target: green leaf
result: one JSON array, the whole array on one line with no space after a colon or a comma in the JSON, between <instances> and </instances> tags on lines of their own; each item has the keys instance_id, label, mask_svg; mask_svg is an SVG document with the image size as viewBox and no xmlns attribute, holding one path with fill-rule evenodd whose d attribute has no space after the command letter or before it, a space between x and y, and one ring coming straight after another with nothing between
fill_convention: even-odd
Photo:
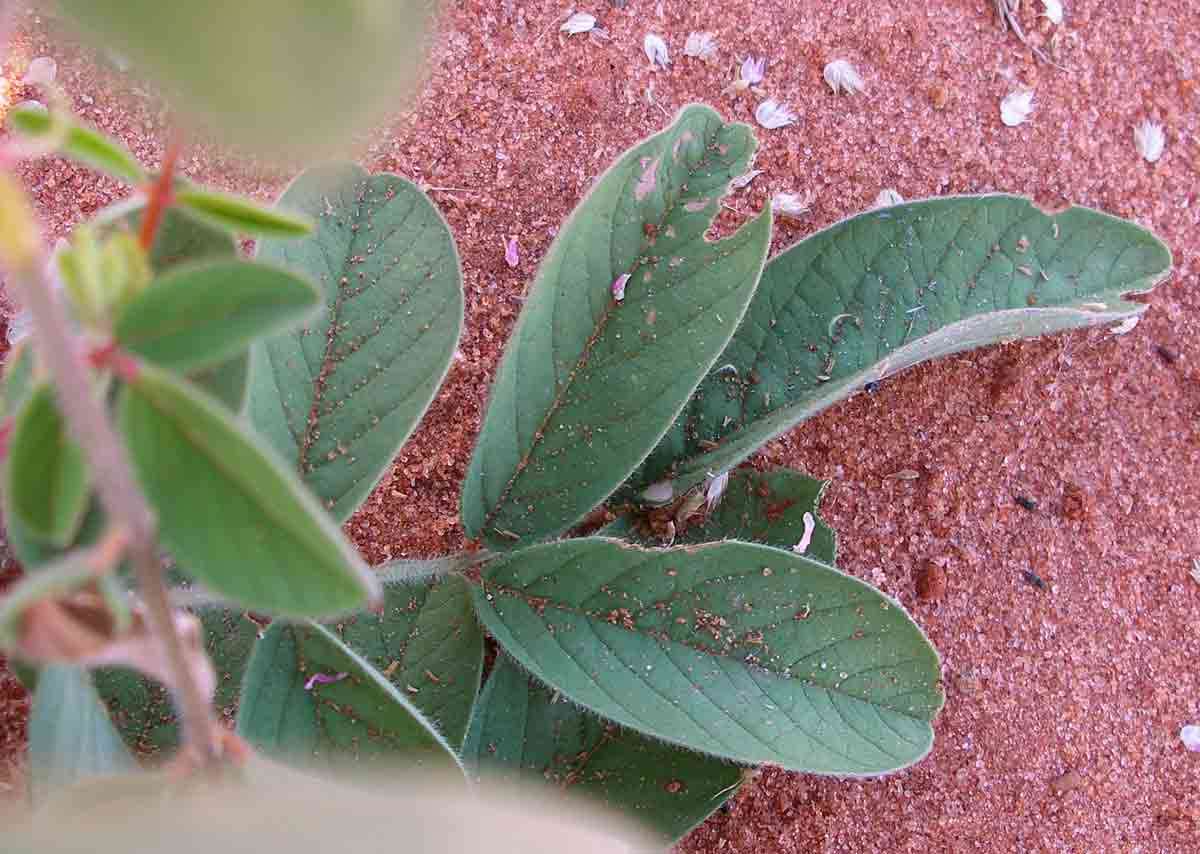
<instances>
[{"instance_id":1,"label":"green leaf","mask_svg":"<svg viewBox=\"0 0 1200 854\"><path fill-rule=\"evenodd\" d=\"M117 50L130 60L137 73L158 82L176 105L213 131L224 131L227 141L251 147L278 160L281 154L322 152L345 141L395 111L419 83L419 66L436 5L426 0L335 0L298 4L290 0L210 0L201 4L137 0L100 4L87 0L64 0L55 8L73 20L97 46Z\"/></svg>"},{"instance_id":2,"label":"green leaf","mask_svg":"<svg viewBox=\"0 0 1200 854\"><path fill-rule=\"evenodd\" d=\"M27 340L12 350L3 365L3 383L0 387L0 411L4 416L15 415L35 386L33 378L35 357L32 345Z\"/></svg>"},{"instance_id":3,"label":"green leaf","mask_svg":"<svg viewBox=\"0 0 1200 854\"><path fill-rule=\"evenodd\" d=\"M293 273L267 265L243 261L221 261L178 268L156 279L125 308L115 325L114 334L123 347L158 364L180 371L215 366L244 351L255 337L282 332L312 315L320 296L313 284Z\"/></svg>"},{"instance_id":4,"label":"green leaf","mask_svg":"<svg viewBox=\"0 0 1200 854\"><path fill-rule=\"evenodd\" d=\"M463 578L452 576L440 580L431 578L421 582L385 582L383 610L378 614L367 610L329 624L327 628L376 669L421 712L456 751L461 746L480 683L483 661L483 634L475 618L469 589ZM386 578L391 566L380 566L381 578Z\"/></svg>"},{"instance_id":5,"label":"green leaf","mask_svg":"<svg viewBox=\"0 0 1200 854\"><path fill-rule=\"evenodd\" d=\"M148 179L140 163L121 143L93 129L75 122L73 117L55 116L41 108L17 108L8 112L7 116L9 125L23 135L37 139L60 133L64 134L57 147L62 155L135 186L144 184Z\"/></svg>"},{"instance_id":6,"label":"green leaf","mask_svg":"<svg viewBox=\"0 0 1200 854\"><path fill-rule=\"evenodd\" d=\"M127 773L136 769L136 764L114 729L85 669L66 665L52 665L41 668L29 721L29 749L32 797L35 804L41 804L55 792L88 778Z\"/></svg>"},{"instance_id":7,"label":"green leaf","mask_svg":"<svg viewBox=\"0 0 1200 854\"><path fill-rule=\"evenodd\" d=\"M6 470L5 495L12 515L17 517L25 532L54 546L65 547L71 543L80 527L89 503L90 479L88 468L82 451L69 436L65 422L59 411L53 387L43 383L29 395L16 417Z\"/></svg>"},{"instance_id":8,"label":"green leaf","mask_svg":"<svg viewBox=\"0 0 1200 854\"><path fill-rule=\"evenodd\" d=\"M943 703L938 655L899 604L861 582L811 559L765 546L734 542L658 550L595 538L556 542L519 551L486 565L475 598L478 615L502 647L541 680L600 715L656 738L747 764L769 763L800 771L847 775L878 774L908 766L928 753L933 737L931 722Z\"/></svg>"},{"instance_id":9,"label":"green leaf","mask_svg":"<svg viewBox=\"0 0 1200 854\"><path fill-rule=\"evenodd\" d=\"M664 744L591 715L527 676L508 656L501 653L478 701L464 749L464 762L473 772L482 773L490 782L540 779L570 793L580 792L634 817L673 842L691 830L736 792L742 780L742 769L725 762Z\"/></svg>"},{"instance_id":10,"label":"green leaf","mask_svg":"<svg viewBox=\"0 0 1200 854\"><path fill-rule=\"evenodd\" d=\"M877 380L926 360L1002 341L1120 320L1142 313L1148 306L1124 300L1122 295L1148 291L1167 276L1172 264L1169 250L1148 230L1081 206L1048 215L1023 198L997 195L933 199L862 213L811 236L770 260L747 316L695 396L634 479L634 486L673 477L680 492L712 471L727 470L770 439Z\"/></svg>"},{"instance_id":11,"label":"green leaf","mask_svg":"<svg viewBox=\"0 0 1200 854\"><path fill-rule=\"evenodd\" d=\"M113 722L127 745L139 755L168 757L180 742L179 718L168 690L159 683L131 670L120 668L95 670L94 675L97 690L107 705ZM217 606L206 606L195 610L202 623L206 651L213 663L218 679L214 702L220 718L232 722L235 718L242 679L260 630L260 626L242 612Z\"/></svg>"},{"instance_id":12,"label":"green leaf","mask_svg":"<svg viewBox=\"0 0 1200 854\"><path fill-rule=\"evenodd\" d=\"M237 253L237 246L232 236L226 231L201 222L177 206L165 210L151 249L150 260L153 271L161 275L180 265L202 261L233 260ZM249 352L240 354L217 366L192 372L190 379L222 401L234 412L240 412L245 401L249 372ZM108 207L96 219L103 228L121 228L137 234L144 212L144 199L134 199Z\"/></svg>"},{"instance_id":13,"label":"green leaf","mask_svg":"<svg viewBox=\"0 0 1200 854\"><path fill-rule=\"evenodd\" d=\"M184 568L213 590L246 606L299 616L337 613L361 606L377 585L341 532L283 463L213 400L167 372L143 362L136 377L121 390L116 413L140 481L159 516L160 537Z\"/></svg>"},{"instance_id":14,"label":"green leaf","mask_svg":"<svg viewBox=\"0 0 1200 854\"><path fill-rule=\"evenodd\" d=\"M685 107L672 127L630 149L600 178L563 227L545 257L503 358L463 492L462 519L468 537L482 537L494 548L512 547L514 539L540 539L562 532L608 496L642 460L673 421L735 329L758 282L772 228L769 209L727 239L713 243L705 238L731 180L746 171L756 145L746 124L726 124L709 107ZM621 302L613 296L614 280L629 274Z\"/></svg>"},{"instance_id":15,"label":"green leaf","mask_svg":"<svg viewBox=\"0 0 1200 854\"><path fill-rule=\"evenodd\" d=\"M297 237L306 235L313 230L312 222L304 219L261 207L249 199L232 195L209 191L193 190L183 190L176 193L176 201L187 208L200 219L235 233L271 237Z\"/></svg>"},{"instance_id":16,"label":"green leaf","mask_svg":"<svg viewBox=\"0 0 1200 854\"><path fill-rule=\"evenodd\" d=\"M13 513L11 501L5 499L5 524L9 542L16 557L26 571L39 570L64 555L72 548L96 544L107 528L106 517L97 499L92 498L78 531L69 545L53 545L29 531L17 515Z\"/></svg>"},{"instance_id":17,"label":"green leaf","mask_svg":"<svg viewBox=\"0 0 1200 854\"><path fill-rule=\"evenodd\" d=\"M279 621L273 623L256 647L244 680L237 732L264 755L307 767L363 771L358 762L394 763L399 760L437 767L458 762L454 750L403 692L397 690L387 678L339 640L330 630L315 624L289 624Z\"/></svg>"},{"instance_id":18,"label":"green leaf","mask_svg":"<svg viewBox=\"0 0 1200 854\"><path fill-rule=\"evenodd\" d=\"M447 225L428 198L412 183L388 174L369 176L358 165L344 164L306 171L284 193L279 206L315 220L316 232L300 240L262 240L258 258L295 270L322 284L328 313L313 328L283 335L255 345L248 412L256 429L293 465L338 521L348 518L371 491L431 401L447 371L461 330L463 311L462 281L454 242Z\"/></svg>"}]
</instances>

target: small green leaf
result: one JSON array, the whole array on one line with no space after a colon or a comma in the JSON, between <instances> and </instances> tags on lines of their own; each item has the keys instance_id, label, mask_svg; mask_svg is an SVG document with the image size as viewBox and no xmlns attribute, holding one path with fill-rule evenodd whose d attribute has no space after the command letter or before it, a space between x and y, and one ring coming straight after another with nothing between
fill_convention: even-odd
<instances>
[{"instance_id":1,"label":"small green leaf","mask_svg":"<svg viewBox=\"0 0 1200 854\"><path fill-rule=\"evenodd\" d=\"M35 386L33 379L35 357L33 347L27 339L11 351L3 366L3 384L0 393L0 411L4 416L15 415Z\"/></svg>"},{"instance_id":2,"label":"small green leaf","mask_svg":"<svg viewBox=\"0 0 1200 854\"><path fill-rule=\"evenodd\" d=\"M164 212L150 254L151 266L155 273L161 275L183 264L202 261L231 260L237 256L237 244L228 232L199 221L179 207L170 207ZM220 400L234 412L240 412L245 402L249 372L249 352L240 354L217 366L192 372L190 379ZM103 228L120 228L136 233L140 227L144 209L144 200L136 198L110 206L97 217L97 223Z\"/></svg>"},{"instance_id":3,"label":"small green leaf","mask_svg":"<svg viewBox=\"0 0 1200 854\"><path fill-rule=\"evenodd\" d=\"M1049 215L1020 197L993 195L931 199L862 213L806 238L769 261L746 318L691 401L632 482L633 489L672 477L680 491L703 479L707 472L729 469L771 438L873 382L923 361L997 342L1125 319L1146 311L1147 305L1124 300L1124 295L1149 291L1171 271L1171 252L1154 235L1132 223L1078 206Z\"/></svg>"},{"instance_id":4,"label":"small green leaf","mask_svg":"<svg viewBox=\"0 0 1200 854\"><path fill-rule=\"evenodd\" d=\"M176 201L187 208L200 219L235 233L269 237L297 237L306 235L313 230L312 223L306 219L281 213L277 210L262 208L249 199L217 192L188 189L176 192Z\"/></svg>"},{"instance_id":5,"label":"small green leaf","mask_svg":"<svg viewBox=\"0 0 1200 854\"><path fill-rule=\"evenodd\" d=\"M361 606L378 585L339 530L290 471L215 401L163 370L143 362L136 377L121 390L116 413L140 481L159 516L161 538L186 569L213 590L244 605L296 616L331 614Z\"/></svg>"},{"instance_id":6,"label":"small green leaf","mask_svg":"<svg viewBox=\"0 0 1200 854\"><path fill-rule=\"evenodd\" d=\"M77 533L71 543L65 546L55 546L33 534L12 511L12 502L6 498L4 524L7 530L8 539L15 555L26 571L37 570L47 566L75 547L93 545L97 543L107 528L106 517L97 499L93 497L86 511Z\"/></svg>"},{"instance_id":7,"label":"small green leaf","mask_svg":"<svg viewBox=\"0 0 1200 854\"><path fill-rule=\"evenodd\" d=\"M861 582L811 559L770 547L734 542L655 550L597 538L562 541L518 551L485 565L475 600L478 615L501 646L542 681L600 715L656 738L747 764L771 763L797 771L871 776L902 768L924 757L933 742L931 722L943 704L938 655L899 604Z\"/></svg>"},{"instance_id":8,"label":"small green leaf","mask_svg":"<svg viewBox=\"0 0 1200 854\"><path fill-rule=\"evenodd\" d=\"M329 0L298 4L292 0L208 0L200 4L141 0L97 4L94 0L62 0L55 8L98 47L116 50L130 60L138 75L156 81L175 107L226 141L271 156L321 153L350 141L351 136L395 111L420 82L419 67L437 6L427 0Z\"/></svg>"},{"instance_id":9,"label":"small green leaf","mask_svg":"<svg viewBox=\"0 0 1200 854\"><path fill-rule=\"evenodd\" d=\"M85 669L66 665L50 665L41 669L29 721L29 751L33 800L35 805L44 803L54 793L88 778L128 773L136 770L137 765L114 729Z\"/></svg>"},{"instance_id":10,"label":"small green leaf","mask_svg":"<svg viewBox=\"0 0 1200 854\"><path fill-rule=\"evenodd\" d=\"M382 613L364 611L329 624L328 629L372 665L429 720L456 751L461 745L480 683L483 661L483 634L474 616L470 592L462 577L453 576L416 583L385 582ZM379 567L380 578L386 578L390 565Z\"/></svg>"},{"instance_id":11,"label":"small green leaf","mask_svg":"<svg viewBox=\"0 0 1200 854\"><path fill-rule=\"evenodd\" d=\"M156 363L182 372L220 364L244 351L255 337L282 332L312 315L321 295L312 283L290 272L259 263L240 261L222 261L178 268L156 279L127 306L115 324L114 335L124 348Z\"/></svg>"},{"instance_id":12,"label":"small green leaf","mask_svg":"<svg viewBox=\"0 0 1200 854\"><path fill-rule=\"evenodd\" d=\"M569 793L580 792L632 816L673 842L692 829L736 792L742 780L742 769L726 762L661 743L591 715L529 677L506 655L500 654L477 703L464 751L464 763L474 772L483 774L486 781L540 779Z\"/></svg>"},{"instance_id":13,"label":"small green leaf","mask_svg":"<svg viewBox=\"0 0 1200 854\"><path fill-rule=\"evenodd\" d=\"M275 621L257 645L246 674L238 718L238 733L265 755L301 766L362 771L361 762L392 762L399 759L436 768L457 762L456 753L413 703L383 675L322 626Z\"/></svg>"},{"instance_id":14,"label":"small green leaf","mask_svg":"<svg viewBox=\"0 0 1200 854\"><path fill-rule=\"evenodd\" d=\"M5 494L11 510L25 531L53 546L64 547L71 543L79 529L88 506L90 491L90 476L83 452L70 437L56 401L53 388L44 383L31 393L17 414L9 450Z\"/></svg>"},{"instance_id":15,"label":"small green leaf","mask_svg":"<svg viewBox=\"0 0 1200 854\"><path fill-rule=\"evenodd\" d=\"M709 107L686 107L670 128L630 149L595 184L556 237L542 263L500 367L463 491L462 520L468 537L485 539L492 548L512 548L516 539L543 539L566 529L604 499L630 474L671 424L737 326L756 287L770 239L771 217L768 209L725 240L710 243L705 237L732 179L745 172L756 148L753 133L745 124L727 124Z\"/></svg>"},{"instance_id":16,"label":"small green leaf","mask_svg":"<svg viewBox=\"0 0 1200 854\"><path fill-rule=\"evenodd\" d=\"M279 207L307 216L317 223L315 233L298 240L261 240L258 257L296 271L322 284L328 314L312 328L282 335L255 345L248 412L257 431L294 466L338 521L346 519L369 494L430 403L448 369L461 329L463 310L462 278L452 235L436 208L416 186L392 174L369 175L352 163L305 171L284 193Z\"/></svg>"},{"instance_id":17,"label":"small green leaf","mask_svg":"<svg viewBox=\"0 0 1200 854\"><path fill-rule=\"evenodd\" d=\"M178 714L168 690L157 682L129 669L110 668L94 671L96 689L107 705L113 722L127 745L139 755L166 757L179 745L179 725ZM218 680L214 701L219 717L231 723L235 718L242 678L261 628L242 612L217 606L206 606L195 610L202 624L206 651L213 663Z\"/></svg>"},{"instance_id":18,"label":"small green leaf","mask_svg":"<svg viewBox=\"0 0 1200 854\"><path fill-rule=\"evenodd\" d=\"M64 133L58 148L62 154L87 166L135 186L144 184L148 179L139 162L121 143L93 129L76 123L73 118L53 116L44 109L34 108L17 108L8 112L7 116L10 126L23 135L34 138L42 138L55 133ZM58 122L66 123L65 130L55 126Z\"/></svg>"}]
</instances>

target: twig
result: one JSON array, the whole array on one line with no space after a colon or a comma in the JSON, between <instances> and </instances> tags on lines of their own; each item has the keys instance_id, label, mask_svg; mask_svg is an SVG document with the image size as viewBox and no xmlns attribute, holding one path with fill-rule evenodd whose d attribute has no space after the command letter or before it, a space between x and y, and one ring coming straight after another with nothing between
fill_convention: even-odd
<instances>
[{"instance_id":1,"label":"twig","mask_svg":"<svg viewBox=\"0 0 1200 854\"><path fill-rule=\"evenodd\" d=\"M1037 58L1061 70L1069 72L1070 69L1056 62L1052 59L1038 47L1029 42L1018 21L1009 0L994 0L995 7L1001 22L1001 30L1005 31L1011 28L1021 43L1032 51Z\"/></svg>"},{"instance_id":2,"label":"twig","mask_svg":"<svg viewBox=\"0 0 1200 854\"><path fill-rule=\"evenodd\" d=\"M181 139L177 133L168 142L160 174L150 189L148 205L142 222L139 241L146 253L150 251L163 214L171 199L173 192L172 187L176 162L181 148Z\"/></svg>"},{"instance_id":3,"label":"twig","mask_svg":"<svg viewBox=\"0 0 1200 854\"><path fill-rule=\"evenodd\" d=\"M167 659L176 676L176 688L183 719L183 744L197 752L204 764L217 756L216 730L209 705L193 677L174 626L158 553L155 516L136 482L127 454L90 382L86 361L70 334L66 314L46 276L45 250L37 257L16 260L10 276L32 318L38 346L56 386L57 397L71 433L87 456L101 502L112 524L124 530L153 633L163 645Z\"/></svg>"}]
</instances>

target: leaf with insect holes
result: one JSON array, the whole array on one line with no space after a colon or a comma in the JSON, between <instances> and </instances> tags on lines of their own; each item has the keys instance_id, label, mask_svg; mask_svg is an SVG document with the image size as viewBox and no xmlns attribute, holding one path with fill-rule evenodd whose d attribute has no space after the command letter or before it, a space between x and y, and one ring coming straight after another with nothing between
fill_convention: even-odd
<instances>
[{"instance_id":1,"label":"leaf with insect holes","mask_svg":"<svg viewBox=\"0 0 1200 854\"><path fill-rule=\"evenodd\" d=\"M483 634L475 618L469 590L463 578L452 576L440 579L387 581L395 564L385 564L377 569L385 587L382 612L363 611L327 625L330 631L373 666L422 713L456 751L461 747L481 678L483 662ZM444 567L448 560L421 562Z\"/></svg>"},{"instance_id":2,"label":"leaf with insect holes","mask_svg":"<svg viewBox=\"0 0 1200 854\"><path fill-rule=\"evenodd\" d=\"M459 337L463 314L462 279L453 237L434 205L414 184L388 173L371 176L354 164L340 164L307 171L294 181L279 201L280 208L307 216L316 223L315 232L301 239L260 241L258 258L304 274L323 287L327 312L311 328L281 335L255 345L248 412L256 429L286 458L337 519L346 520L371 491L429 405L447 371Z\"/></svg>"},{"instance_id":3,"label":"leaf with insect holes","mask_svg":"<svg viewBox=\"0 0 1200 854\"><path fill-rule=\"evenodd\" d=\"M216 592L247 607L300 616L332 614L362 606L377 589L374 578L342 534L292 472L229 413L181 379L148 363L141 363L136 376L126 381L118 397L116 419L127 446L139 481L157 512L161 539L185 570Z\"/></svg>"},{"instance_id":4,"label":"leaf with insect holes","mask_svg":"<svg viewBox=\"0 0 1200 854\"><path fill-rule=\"evenodd\" d=\"M457 764L454 750L409 698L368 662L342 643L333 632L317 624L275 621L257 645L245 676L238 718L238 733L263 754L301 767L362 773L364 763L402 762L437 769Z\"/></svg>"},{"instance_id":5,"label":"leaf with insect holes","mask_svg":"<svg viewBox=\"0 0 1200 854\"><path fill-rule=\"evenodd\" d=\"M29 760L33 804L40 805L57 792L89 778L133 772L137 766L132 756L121 741L96 693L86 669L71 665L50 665L40 670L29 720Z\"/></svg>"},{"instance_id":6,"label":"leaf with insect holes","mask_svg":"<svg viewBox=\"0 0 1200 854\"><path fill-rule=\"evenodd\" d=\"M9 449L4 491L8 517L15 516L24 532L52 546L65 547L75 538L88 507L90 492L89 470L82 451L69 435L51 386L42 384L29 394L16 416Z\"/></svg>"},{"instance_id":7,"label":"leaf with insect holes","mask_svg":"<svg viewBox=\"0 0 1200 854\"><path fill-rule=\"evenodd\" d=\"M251 200L232 195L204 190L187 189L176 192L175 201L186 208L196 217L213 225L236 233L266 237L298 237L312 232L312 224L308 220L285 214L277 210L260 207Z\"/></svg>"},{"instance_id":8,"label":"leaf with insect holes","mask_svg":"<svg viewBox=\"0 0 1200 854\"><path fill-rule=\"evenodd\" d=\"M662 436L732 333L754 291L770 239L771 217L767 210L726 239L711 243L705 236L733 179L746 172L755 148L754 136L745 124L727 124L708 107L685 107L671 127L628 150L595 184L564 225L545 256L501 364L463 491L462 516L465 532L497 548L552 536L567 528L612 493ZM612 285L627 276L617 296Z\"/></svg>"},{"instance_id":9,"label":"leaf with insect holes","mask_svg":"<svg viewBox=\"0 0 1200 854\"><path fill-rule=\"evenodd\" d=\"M57 148L62 155L135 186L143 185L148 179L139 162L123 145L106 135L63 116L53 116L44 109L18 107L7 114L8 124L20 134L35 139L45 139L61 133Z\"/></svg>"},{"instance_id":10,"label":"leaf with insect holes","mask_svg":"<svg viewBox=\"0 0 1200 854\"><path fill-rule=\"evenodd\" d=\"M539 778L564 791L593 797L611 809L629 814L672 842L683 836L736 792L742 780L742 769L726 762L665 744L592 715L528 676L508 655L500 654L475 707L463 757L466 766L489 782L525 782Z\"/></svg>"},{"instance_id":11,"label":"leaf with insect holes","mask_svg":"<svg viewBox=\"0 0 1200 854\"><path fill-rule=\"evenodd\" d=\"M865 212L812 235L771 259L742 325L678 419L630 483L630 494L669 477L681 492L713 471L727 470L770 439L873 382L930 359L998 342L1092 325L1109 324L1145 312L1147 305L1125 300L1123 294L1148 292L1171 270L1171 252L1153 234L1132 223L1081 206L1047 214L1022 197L995 195L931 199Z\"/></svg>"},{"instance_id":12,"label":"leaf with insect holes","mask_svg":"<svg viewBox=\"0 0 1200 854\"><path fill-rule=\"evenodd\" d=\"M647 549L606 539L588 538L541 544L486 563L474 598L478 615L498 643L536 677L597 714L661 740L747 764L771 763L796 771L870 776L904 768L926 755L933 741L932 721L943 704L938 655L899 604L861 582L809 558L758 544L731 542L667 549Z\"/></svg>"},{"instance_id":13,"label":"leaf with insect holes","mask_svg":"<svg viewBox=\"0 0 1200 854\"><path fill-rule=\"evenodd\" d=\"M164 213L151 248L150 257L151 269L160 276L181 265L204 261L233 260L238 252L232 234L199 221L178 207L169 207ZM249 371L249 353L244 352L216 366L191 372L189 378L236 412L240 412L245 401ZM132 199L109 207L99 214L96 221L103 233L119 228L137 233L140 228L144 209L144 199Z\"/></svg>"},{"instance_id":14,"label":"leaf with insect holes","mask_svg":"<svg viewBox=\"0 0 1200 854\"><path fill-rule=\"evenodd\" d=\"M828 483L795 471L783 469L762 473L748 469L739 469L729 473L728 482L716 506L706 509L703 490L698 487L687 519L679 519L677 513L675 545L697 544L730 539L763 544L793 551L830 565L836 564L836 534L818 515L819 504ZM657 538L642 534L628 516L623 516L601 530L598 535L621 538L648 545L658 545ZM689 503L686 498L682 506L686 508Z\"/></svg>"},{"instance_id":15,"label":"leaf with insect holes","mask_svg":"<svg viewBox=\"0 0 1200 854\"><path fill-rule=\"evenodd\" d=\"M287 330L312 315L321 294L313 284L289 271L263 264L240 261L219 261L178 267L157 278L125 307L114 326L114 337L125 350L178 372L216 366L245 351L255 338Z\"/></svg>"},{"instance_id":16,"label":"leaf with insect holes","mask_svg":"<svg viewBox=\"0 0 1200 854\"><path fill-rule=\"evenodd\" d=\"M166 687L132 670L107 667L93 672L97 691L107 705L114 725L127 745L139 755L166 758L178 747L180 734L178 712ZM207 604L194 612L202 624L205 649L216 671L217 681L214 706L222 721L233 721L236 711L243 675L261 627L243 612Z\"/></svg>"}]
</instances>

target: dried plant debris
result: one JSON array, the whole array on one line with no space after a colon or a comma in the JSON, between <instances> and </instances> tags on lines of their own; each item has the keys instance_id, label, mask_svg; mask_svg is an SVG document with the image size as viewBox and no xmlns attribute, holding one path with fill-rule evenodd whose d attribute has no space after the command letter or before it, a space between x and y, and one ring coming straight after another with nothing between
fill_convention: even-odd
<instances>
[{"instance_id":1,"label":"dried plant debris","mask_svg":"<svg viewBox=\"0 0 1200 854\"><path fill-rule=\"evenodd\" d=\"M763 174L764 170L758 169L753 169L730 181L730 187L735 190L741 189L747 186L759 175Z\"/></svg>"},{"instance_id":2,"label":"dried plant debris","mask_svg":"<svg viewBox=\"0 0 1200 854\"><path fill-rule=\"evenodd\" d=\"M994 0L995 6L1000 23L1002 31L1012 30L1022 44L1030 49L1038 59L1044 62L1062 70L1069 70L1056 62L1037 46L1030 42L1021 27L1017 15L1021 0ZM1055 3L1046 3L1047 9Z\"/></svg>"},{"instance_id":3,"label":"dried plant debris","mask_svg":"<svg viewBox=\"0 0 1200 854\"><path fill-rule=\"evenodd\" d=\"M843 91L850 96L863 91L865 85L863 80L853 65L843 59L838 59L830 62L824 67L823 74L824 79L835 95Z\"/></svg>"},{"instance_id":4,"label":"dried plant debris","mask_svg":"<svg viewBox=\"0 0 1200 854\"><path fill-rule=\"evenodd\" d=\"M772 97L760 103L755 112L756 121L763 127L767 129L776 129L795 124L798 116L785 104L779 102Z\"/></svg>"},{"instance_id":5,"label":"dried plant debris","mask_svg":"<svg viewBox=\"0 0 1200 854\"><path fill-rule=\"evenodd\" d=\"M1003 99L1000 106L1001 120L1006 126L1015 127L1027 121L1033 112L1035 107L1034 99L1035 95L1034 91L1029 89L1021 89L1012 92Z\"/></svg>"},{"instance_id":6,"label":"dried plant debris","mask_svg":"<svg viewBox=\"0 0 1200 854\"><path fill-rule=\"evenodd\" d=\"M1134 315L1116 324L1109 328L1109 332L1113 335L1117 336L1124 335L1132 331L1138 324L1140 320L1140 315Z\"/></svg>"},{"instance_id":7,"label":"dried plant debris","mask_svg":"<svg viewBox=\"0 0 1200 854\"><path fill-rule=\"evenodd\" d=\"M1139 155L1149 163L1155 163L1160 159L1165 147L1165 133L1162 125L1148 118L1135 127L1133 131L1134 143Z\"/></svg>"}]
</instances>

